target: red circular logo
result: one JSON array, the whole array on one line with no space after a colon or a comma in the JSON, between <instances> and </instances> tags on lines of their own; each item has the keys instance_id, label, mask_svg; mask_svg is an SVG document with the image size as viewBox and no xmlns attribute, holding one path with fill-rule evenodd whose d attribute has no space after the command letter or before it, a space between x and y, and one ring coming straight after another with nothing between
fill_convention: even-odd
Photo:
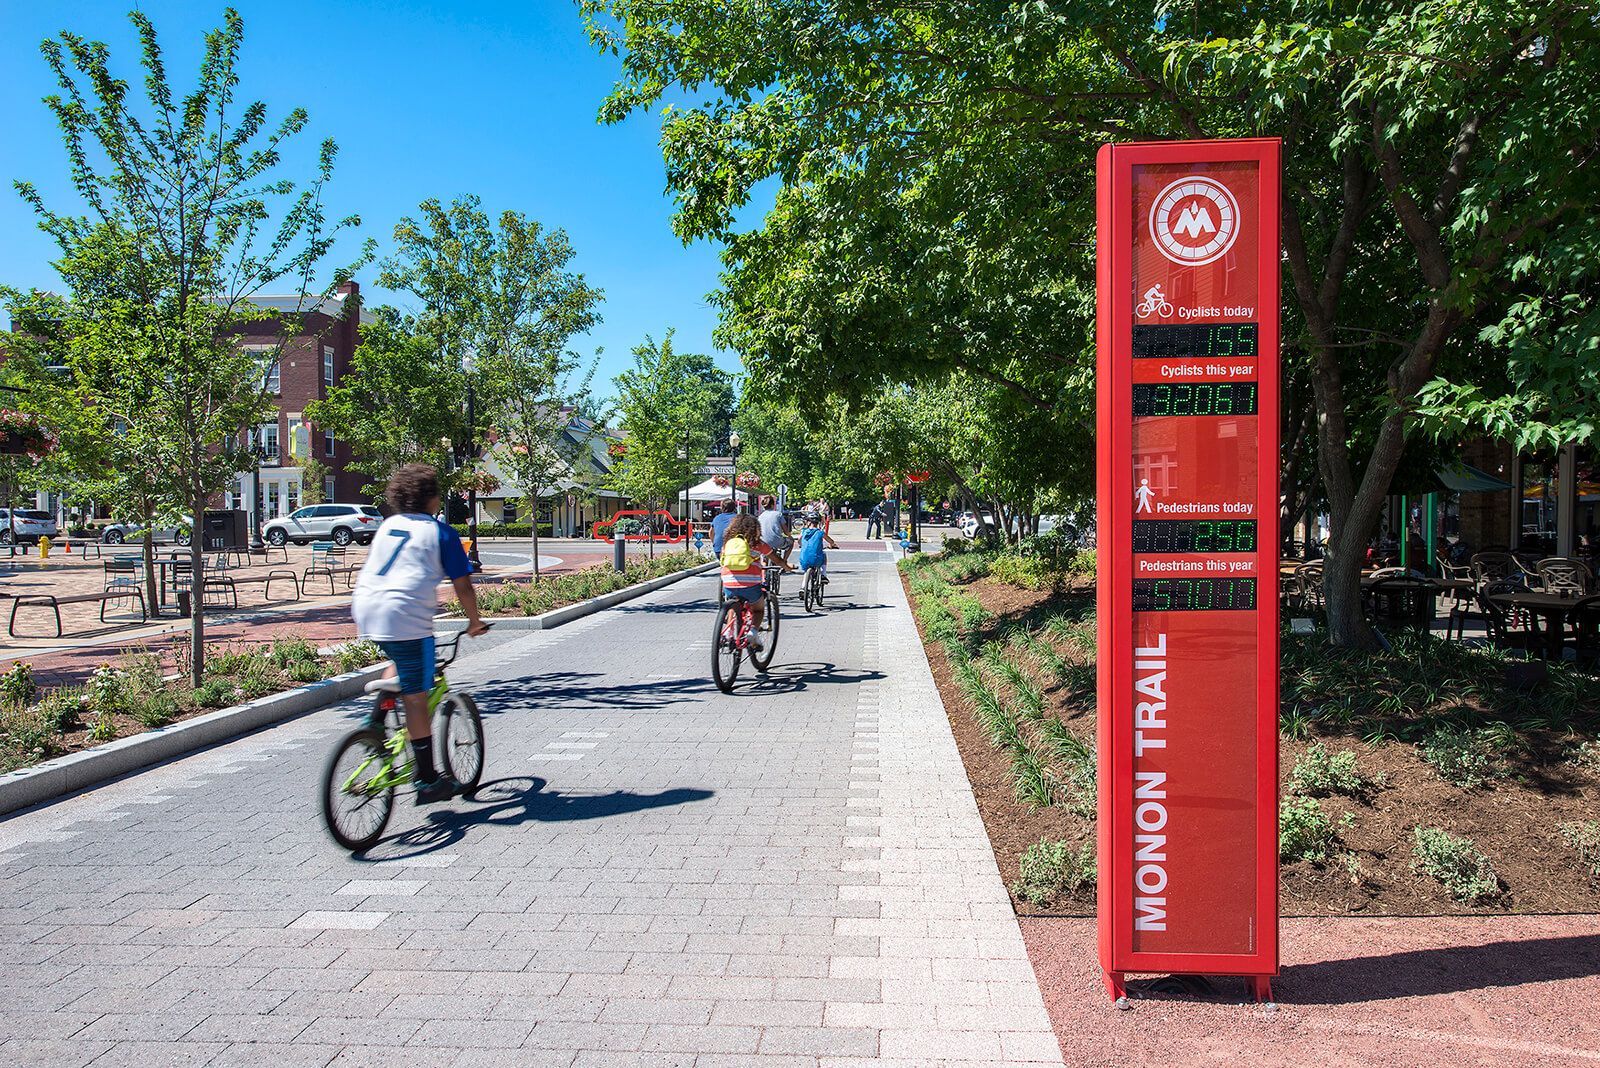
<instances>
[{"instance_id":1,"label":"red circular logo","mask_svg":"<svg viewBox=\"0 0 1600 1068\"><path fill-rule=\"evenodd\" d=\"M1200 176L1185 176L1167 185L1155 199L1149 217L1150 234L1158 249L1170 260L1181 265L1196 266L1212 262L1227 253L1237 238L1239 230L1239 212L1236 198L1225 186L1211 179Z\"/></svg>"}]
</instances>

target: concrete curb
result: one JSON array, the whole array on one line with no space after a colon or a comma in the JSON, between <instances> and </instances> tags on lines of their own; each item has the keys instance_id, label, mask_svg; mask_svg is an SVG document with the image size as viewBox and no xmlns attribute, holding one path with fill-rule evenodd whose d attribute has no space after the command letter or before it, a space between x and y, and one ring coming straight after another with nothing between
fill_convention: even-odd
<instances>
[{"instance_id":1,"label":"concrete curb","mask_svg":"<svg viewBox=\"0 0 1600 1068\"><path fill-rule=\"evenodd\" d=\"M361 694L367 681L379 677L388 665L380 664L228 708L0 775L0 816L49 801L328 706ZM644 595L717 566L714 561L532 617L506 617L492 619L498 628L509 630L549 629ZM460 630L465 621L441 620L446 629Z\"/></svg>"},{"instance_id":2,"label":"concrete curb","mask_svg":"<svg viewBox=\"0 0 1600 1068\"><path fill-rule=\"evenodd\" d=\"M485 620L502 630L534 630L551 629L658 590L689 577L702 574L717 567L717 561L709 561L703 564L556 609L538 616L529 617L503 616L486 616ZM440 621L458 629L463 623L459 618Z\"/></svg>"},{"instance_id":3,"label":"concrete curb","mask_svg":"<svg viewBox=\"0 0 1600 1068\"><path fill-rule=\"evenodd\" d=\"M378 664L316 683L213 712L58 758L0 776L0 814L16 811L143 769L150 766L316 710L360 694L366 682L381 675L386 665Z\"/></svg>"}]
</instances>

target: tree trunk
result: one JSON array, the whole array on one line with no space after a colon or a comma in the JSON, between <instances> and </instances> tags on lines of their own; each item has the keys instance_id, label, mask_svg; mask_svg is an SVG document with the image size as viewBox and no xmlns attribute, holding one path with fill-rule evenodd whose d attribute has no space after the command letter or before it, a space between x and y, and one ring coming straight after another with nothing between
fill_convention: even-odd
<instances>
[{"instance_id":1,"label":"tree trunk","mask_svg":"<svg viewBox=\"0 0 1600 1068\"><path fill-rule=\"evenodd\" d=\"M140 517L143 524L145 534L141 552L144 567L147 605L152 615L156 612L159 602L158 578L154 564L154 511L147 504Z\"/></svg>"},{"instance_id":2,"label":"tree trunk","mask_svg":"<svg viewBox=\"0 0 1600 1068\"><path fill-rule=\"evenodd\" d=\"M191 647L190 664L191 684L197 687L202 684L205 659L204 634L204 525L205 496L197 492L193 499L190 552L191 572Z\"/></svg>"},{"instance_id":3,"label":"tree trunk","mask_svg":"<svg viewBox=\"0 0 1600 1068\"><path fill-rule=\"evenodd\" d=\"M540 506L539 487L535 486L532 490L531 527L532 535L533 570L533 576L535 584L540 580L539 550L539 524Z\"/></svg>"}]
</instances>

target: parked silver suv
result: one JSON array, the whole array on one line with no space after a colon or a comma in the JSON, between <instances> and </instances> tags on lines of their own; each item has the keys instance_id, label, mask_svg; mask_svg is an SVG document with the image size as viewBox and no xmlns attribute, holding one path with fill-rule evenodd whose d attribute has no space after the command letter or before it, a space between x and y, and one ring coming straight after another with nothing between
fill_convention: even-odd
<instances>
[{"instance_id":1,"label":"parked silver suv","mask_svg":"<svg viewBox=\"0 0 1600 1068\"><path fill-rule=\"evenodd\" d=\"M348 504L319 504L302 507L287 515L269 521L262 526L262 537L273 546L282 546L289 542L304 544L314 540L329 540L342 547L354 541L364 545L370 543L382 521L382 513L375 506Z\"/></svg>"},{"instance_id":2,"label":"parked silver suv","mask_svg":"<svg viewBox=\"0 0 1600 1068\"><path fill-rule=\"evenodd\" d=\"M0 544L9 544L14 539L19 543L35 543L42 537L56 537L58 525L48 512L29 509L16 509L13 513L10 509L0 508Z\"/></svg>"}]
</instances>

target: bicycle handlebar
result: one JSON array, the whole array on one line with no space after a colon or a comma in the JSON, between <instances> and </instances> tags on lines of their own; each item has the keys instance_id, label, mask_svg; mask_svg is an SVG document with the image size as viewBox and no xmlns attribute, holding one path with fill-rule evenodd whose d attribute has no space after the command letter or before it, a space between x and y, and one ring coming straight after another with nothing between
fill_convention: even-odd
<instances>
[{"instance_id":1,"label":"bicycle handlebar","mask_svg":"<svg viewBox=\"0 0 1600 1068\"><path fill-rule=\"evenodd\" d=\"M459 655L459 648L462 638L466 636L466 629L464 628L455 633L454 637L449 641L437 643L435 653L436 665L441 668L449 665ZM492 628L493 624L485 621L484 626L486 630Z\"/></svg>"}]
</instances>

